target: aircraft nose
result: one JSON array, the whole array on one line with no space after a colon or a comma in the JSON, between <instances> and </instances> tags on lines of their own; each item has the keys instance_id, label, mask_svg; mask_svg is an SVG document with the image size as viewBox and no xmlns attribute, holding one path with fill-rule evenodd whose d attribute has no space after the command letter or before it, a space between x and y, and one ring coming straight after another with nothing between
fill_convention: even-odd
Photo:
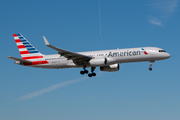
<instances>
[{"instance_id":1,"label":"aircraft nose","mask_svg":"<svg viewBox=\"0 0 180 120\"><path fill-rule=\"evenodd\" d=\"M168 58L172 57L171 56L168 52L166 56L168 57L166 58Z\"/></svg>"}]
</instances>

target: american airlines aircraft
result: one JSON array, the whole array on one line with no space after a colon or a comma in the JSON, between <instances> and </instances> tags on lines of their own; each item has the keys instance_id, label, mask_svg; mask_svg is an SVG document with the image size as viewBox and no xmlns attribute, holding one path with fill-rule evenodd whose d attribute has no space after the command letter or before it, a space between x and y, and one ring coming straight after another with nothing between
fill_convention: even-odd
<instances>
[{"instance_id":1,"label":"american airlines aircraft","mask_svg":"<svg viewBox=\"0 0 180 120\"><path fill-rule=\"evenodd\" d=\"M166 59L170 57L170 54L168 53L164 50L160 48L154 47L145 47L135 48L121 49L105 50L99 51L81 52L77 52L79 53L69 51L62 49L56 47L51 45L43 35L43 37L46 45L51 48L59 52L57 53L59 54L46 55L42 54L24 37L20 34L13 34L16 43L22 58L22 59L14 57L8 56L8 58L15 60L16 60L15 63L20 65L33 67L42 68L49 68L53 69L66 68L71 68L75 67L77 68L81 67L84 69L79 73L81 74L89 74L88 75L89 77L96 76L96 72L95 74L94 71L96 67L100 67L101 72L102 71L112 72L120 70L119 69L119 64L121 63L138 62L149 61L150 65L149 69L151 72L152 68L152 63L158 60L162 60ZM85 69L89 67L91 67L91 73L88 73L88 70Z\"/></svg>"}]
</instances>

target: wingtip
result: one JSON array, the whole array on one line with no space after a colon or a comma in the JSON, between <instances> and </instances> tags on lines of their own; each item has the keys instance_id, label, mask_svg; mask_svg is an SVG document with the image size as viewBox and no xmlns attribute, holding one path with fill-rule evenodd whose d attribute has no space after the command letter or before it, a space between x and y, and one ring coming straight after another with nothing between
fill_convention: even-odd
<instances>
[{"instance_id":1,"label":"wingtip","mask_svg":"<svg viewBox=\"0 0 180 120\"><path fill-rule=\"evenodd\" d=\"M47 46L49 46L50 45L48 41L45 37L44 35L43 37L44 41Z\"/></svg>"}]
</instances>

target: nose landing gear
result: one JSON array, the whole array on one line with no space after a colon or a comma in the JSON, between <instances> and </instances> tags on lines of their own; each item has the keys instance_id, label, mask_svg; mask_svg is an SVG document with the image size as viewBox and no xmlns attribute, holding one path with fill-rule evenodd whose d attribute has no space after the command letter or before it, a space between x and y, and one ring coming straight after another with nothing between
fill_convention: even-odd
<instances>
[{"instance_id":1,"label":"nose landing gear","mask_svg":"<svg viewBox=\"0 0 180 120\"><path fill-rule=\"evenodd\" d=\"M149 67L149 70L152 71L152 69L153 68Z\"/></svg>"},{"instance_id":2,"label":"nose landing gear","mask_svg":"<svg viewBox=\"0 0 180 120\"><path fill-rule=\"evenodd\" d=\"M152 63L156 61L150 61L150 65L149 70L152 71L152 68L153 64Z\"/></svg>"}]
</instances>

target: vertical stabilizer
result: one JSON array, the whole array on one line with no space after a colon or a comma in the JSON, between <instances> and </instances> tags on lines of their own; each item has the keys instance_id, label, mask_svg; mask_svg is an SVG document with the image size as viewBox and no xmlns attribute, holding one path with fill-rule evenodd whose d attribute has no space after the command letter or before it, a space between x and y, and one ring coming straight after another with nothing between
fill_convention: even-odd
<instances>
[{"instance_id":1,"label":"vertical stabilizer","mask_svg":"<svg viewBox=\"0 0 180 120\"><path fill-rule=\"evenodd\" d=\"M15 40L17 46L21 55L22 59L27 60L36 61L37 59L41 59L43 58L43 54L42 54L28 41L25 37L20 34L13 34L13 36Z\"/></svg>"}]
</instances>

